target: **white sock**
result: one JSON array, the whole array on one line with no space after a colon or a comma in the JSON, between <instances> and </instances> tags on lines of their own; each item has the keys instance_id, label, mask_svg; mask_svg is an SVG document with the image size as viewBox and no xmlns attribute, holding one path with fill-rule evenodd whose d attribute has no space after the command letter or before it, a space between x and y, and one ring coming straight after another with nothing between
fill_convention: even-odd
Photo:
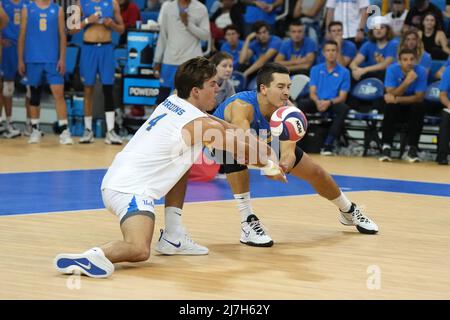
<instances>
[{"instance_id":1,"label":"white sock","mask_svg":"<svg viewBox=\"0 0 450 320\"><path fill-rule=\"evenodd\" d=\"M33 119L32 117L31 121L31 125L33 126L36 126L37 130L39 130L39 119Z\"/></svg>"},{"instance_id":2,"label":"white sock","mask_svg":"<svg viewBox=\"0 0 450 320\"><path fill-rule=\"evenodd\" d=\"M58 120L58 124L60 127L66 125L67 127L68 123L68 120L66 119L62 119L64 120Z\"/></svg>"},{"instance_id":3,"label":"white sock","mask_svg":"<svg viewBox=\"0 0 450 320\"><path fill-rule=\"evenodd\" d=\"M87 129L91 131L92 131L92 116L85 116L84 119L85 129Z\"/></svg>"},{"instance_id":4,"label":"white sock","mask_svg":"<svg viewBox=\"0 0 450 320\"><path fill-rule=\"evenodd\" d=\"M183 227L182 222L182 209L174 207L165 207L165 231L170 234L171 233L178 233L179 230Z\"/></svg>"},{"instance_id":5,"label":"white sock","mask_svg":"<svg viewBox=\"0 0 450 320\"><path fill-rule=\"evenodd\" d=\"M107 129L108 132L114 129L115 119L115 112L113 111L107 111L109 112L105 112L106 121Z\"/></svg>"},{"instance_id":6,"label":"white sock","mask_svg":"<svg viewBox=\"0 0 450 320\"><path fill-rule=\"evenodd\" d=\"M31 118L26 117L28 118L26 118L26 123L27 125L31 125Z\"/></svg>"},{"instance_id":7,"label":"white sock","mask_svg":"<svg viewBox=\"0 0 450 320\"><path fill-rule=\"evenodd\" d=\"M345 194L341 192L340 196L337 198L330 201L334 204L343 212L349 212L351 208L352 204L349 200L345 195Z\"/></svg>"},{"instance_id":8,"label":"white sock","mask_svg":"<svg viewBox=\"0 0 450 320\"><path fill-rule=\"evenodd\" d=\"M238 194L234 194L234 198L236 199L239 212L241 216L241 222L246 222L249 215L253 214L251 205L250 200L250 192L245 192L247 193Z\"/></svg>"},{"instance_id":9,"label":"white sock","mask_svg":"<svg viewBox=\"0 0 450 320\"><path fill-rule=\"evenodd\" d=\"M12 122L12 117L11 116L7 116L6 118L6 122L9 127Z\"/></svg>"}]
</instances>

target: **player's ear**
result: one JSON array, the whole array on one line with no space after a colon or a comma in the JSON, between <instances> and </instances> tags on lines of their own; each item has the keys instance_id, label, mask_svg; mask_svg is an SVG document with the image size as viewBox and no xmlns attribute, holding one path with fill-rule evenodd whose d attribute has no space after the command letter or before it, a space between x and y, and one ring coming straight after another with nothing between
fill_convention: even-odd
<instances>
[{"instance_id":1,"label":"player's ear","mask_svg":"<svg viewBox=\"0 0 450 320\"><path fill-rule=\"evenodd\" d=\"M264 95L266 95L267 91L267 86L263 84L261 84L260 87L260 93Z\"/></svg>"}]
</instances>

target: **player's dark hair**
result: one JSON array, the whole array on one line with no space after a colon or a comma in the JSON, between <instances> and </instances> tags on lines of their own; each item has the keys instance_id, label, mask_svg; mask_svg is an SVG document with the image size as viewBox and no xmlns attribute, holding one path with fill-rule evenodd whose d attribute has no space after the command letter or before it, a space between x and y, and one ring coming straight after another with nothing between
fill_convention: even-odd
<instances>
[{"instance_id":1,"label":"player's dark hair","mask_svg":"<svg viewBox=\"0 0 450 320\"><path fill-rule=\"evenodd\" d=\"M333 45L337 47L338 47L338 43L336 41L332 40L326 40L324 44L323 45L323 50L326 46L327 45Z\"/></svg>"},{"instance_id":2,"label":"player's dark hair","mask_svg":"<svg viewBox=\"0 0 450 320\"><path fill-rule=\"evenodd\" d=\"M231 25L227 25L223 30L223 34L226 34L227 31L232 30L236 31L239 35L240 33L239 29L236 25L230 24Z\"/></svg>"},{"instance_id":3,"label":"player's dark hair","mask_svg":"<svg viewBox=\"0 0 450 320\"><path fill-rule=\"evenodd\" d=\"M401 58L402 55L407 54L411 54L415 57L417 58L417 54L416 50L407 48L404 48L399 51L398 57Z\"/></svg>"},{"instance_id":4,"label":"player's dark hair","mask_svg":"<svg viewBox=\"0 0 450 320\"><path fill-rule=\"evenodd\" d=\"M270 86L270 83L274 80L273 78L273 74L276 73L286 74L290 75L288 69L284 66L280 64L272 62L268 63L266 63L257 73L256 79L257 83L257 91L260 92L260 87L262 83L266 86Z\"/></svg>"},{"instance_id":5,"label":"player's dark hair","mask_svg":"<svg viewBox=\"0 0 450 320\"><path fill-rule=\"evenodd\" d=\"M217 51L210 59L210 61L216 66L218 66L223 60L227 60L228 59L233 60L233 57L229 54L225 52Z\"/></svg>"},{"instance_id":6,"label":"player's dark hair","mask_svg":"<svg viewBox=\"0 0 450 320\"><path fill-rule=\"evenodd\" d=\"M259 32L261 28L265 27L269 32L270 34L270 26L267 22L263 21L256 21L252 26L252 31L257 33Z\"/></svg>"},{"instance_id":7,"label":"player's dark hair","mask_svg":"<svg viewBox=\"0 0 450 320\"><path fill-rule=\"evenodd\" d=\"M175 75L175 87L177 91L177 94L180 98L185 99L189 98L191 92L194 87L202 89L204 82L216 75L216 68L214 64L204 57L198 57L189 60L179 66Z\"/></svg>"}]
</instances>

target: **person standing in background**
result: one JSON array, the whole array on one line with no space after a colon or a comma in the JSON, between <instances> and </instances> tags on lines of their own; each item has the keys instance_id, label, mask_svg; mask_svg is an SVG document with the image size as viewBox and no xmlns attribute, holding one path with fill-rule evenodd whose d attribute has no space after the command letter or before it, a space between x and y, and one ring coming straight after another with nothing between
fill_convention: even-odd
<instances>
[{"instance_id":1,"label":"person standing in background","mask_svg":"<svg viewBox=\"0 0 450 320\"><path fill-rule=\"evenodd\" d=\"M174 88L174 79L178 66L190 59L203 55L201 45L201 41L209 41L211 36L207 7L197 0L176 0L171 2L167 2L161 9L160 16L160 31L156 47L153 66L154 70L154 76L160 79L160 85L159 92L156 104L159 104L166 99Z\"/></svg>"}]
</instances>

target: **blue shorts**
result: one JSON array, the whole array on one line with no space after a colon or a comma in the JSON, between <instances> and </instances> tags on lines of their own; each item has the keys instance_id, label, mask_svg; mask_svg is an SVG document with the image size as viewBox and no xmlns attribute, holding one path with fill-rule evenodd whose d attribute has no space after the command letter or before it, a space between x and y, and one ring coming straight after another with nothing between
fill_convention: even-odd
<instances>
[{"instance_id":1,"label":"blue shorts","mask_svg":"<svg viewBox=\"0 0 450 320\"><path fill-rule=\"evenodd\" d=\"M173 89L174 87L174 80L177 69L178 69L178 65L161 64L160 79L160 86Z\"/></svg>"},{"instance_id":2,"label":"blue shorts","mask_svg":"<svg viewBox=\"0 0 450 320\"><path fill-rule=\"evenodd\" d=\"M83 44L81 48L80 65L80 71L81 79L86 86L93 86L96 81L96 75L99 74L101 83L105 85L113 85L114 81L115 66L114 49L113 44L110 43L99 45L91 44Z\"/></svg>"},{"instance_id":3,"label":"blue shorts","mask_svg":"<svg viewBox=\"0 0 450 320\"><path fill-rule=\"evenodd\" d=\"M64 85L64 80L62 75L58 72L57 67L57 63L26 63L26 77L23 79L25 84L32 86L40 86L43 82L44 76L46 81L49 85Z\"/></svg>"},{"instance_id":4,"label":"blue shorts","mask_svg":"<svg viewBox=\"0 0 450 320\"><path fill-rule=\"evenodd\" d=\"M18 61L17 46L14 42L10 47L3 47L2 54L2 60L1 67L3 75L3 80L6 81L14 81L17 73L18 67Z\"/></svg>"}]
</instances>

